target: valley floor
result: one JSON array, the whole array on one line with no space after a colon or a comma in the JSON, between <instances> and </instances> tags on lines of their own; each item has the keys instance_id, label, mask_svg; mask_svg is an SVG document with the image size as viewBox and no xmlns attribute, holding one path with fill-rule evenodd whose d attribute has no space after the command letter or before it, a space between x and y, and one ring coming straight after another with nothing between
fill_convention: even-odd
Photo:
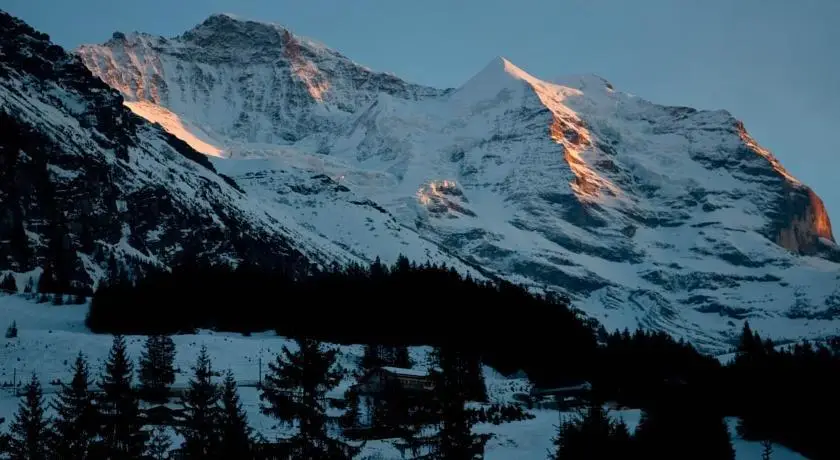
<instances>
[{"instance_id":1,"label":"valley floor","mask_svg":"<svg viewBox=\"0 0 840 460\"><path fill-rule=\"evenodd\" d=\"M0 418L7 419L0 429L7 429L18 405L18 399L7 385L14 381L26 383L34 373L41 380L47 400L59 388L51 382L70 378L69 368L79 351L85 352L90 362L92 375L99 375L111 344L111 336L93 334L83 326L88 306L37 304L22 296L0 296L0 328L16 322L19 330L18 337L13 339L1 338L0 352ZM259 394L255 385L276 353L291 342L272 333L256 334L248 337L237 334L203 331L194 335L173 336L177 348L176 365L178 369L175 388L183 388L189 379L192 365L202 344L208 348L215 369L233 371L240 386L240 395L252 427L269 439L283 434L274 421L259 412ZM566 415L553 411L536 410L534 419L500 425L482 424L475 427L475 432L494 434L488 443L485 458L489 460L515 459L534 460L547 458L560 416ZM485 377L491 401L507 402L515 391L527 391L528 382L522 379L508 379L485 367ZM362 346L341 346L339 357L340 365L346 369L348 376L332 394L338 398L353 382L356 363L362 353ZM386 440L368 442L359 458L372 460L401 459L398 450ZM761 452L761 444L738 439L734 429L736 419L729 419L738 460L759 459ZM632 432L640 417L639 409L613 411L614 416L623 418ZM135 360L139 357L145 338L141 336L128 336L126 340L130 354ZM774 446L773 460L794 460L805 458L780 446ZM411 348L411 357L418 367L423 367L430 349L426 347ZM181 442L173 432L174 444Z\"/></svg>"}]
</instances>

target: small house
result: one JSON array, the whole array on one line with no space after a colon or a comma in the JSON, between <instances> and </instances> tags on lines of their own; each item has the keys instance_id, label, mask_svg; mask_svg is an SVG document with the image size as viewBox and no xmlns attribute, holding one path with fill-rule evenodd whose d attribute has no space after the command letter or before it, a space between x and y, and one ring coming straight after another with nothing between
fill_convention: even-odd
<instances>
[{"instance_id":1,"label":"small house","mask_svg":"<svg viewBox=\"0 0 840 460\"><path fill-rule=\"evenodd\" d=\"M531 391L531 397L537 407L545 409L553 409L564 410L569 409L583 405L588 401L592 387L590 383L586 381L574 382L562 386L547 388L542 388L534 387Z\"/></svg>"},{"instance_id":2,"label":"small house","mask_svg":"<svg viewBox=\"0 0 840 460\"><path fill-rule=\"evenodd\" d=\"M387 383L399 383L402 389L412 391L430 391L434 389L434 385L431 376L428 371L422 370L391 367L377 367L361 377L355 387L355 390L360 394L364 394L368 395L381 393L385 388Z\"/></svg>"},{"instance_id":3,"label":"small house","mask_svg":"<svg viewBox=\"0 0 840 460\"><path fill-rule=\"evenodd\" d=\"M399 388L401 392L400 398L405 399L421 398L430 393L434 388L433 380L428 371L422 370L392 367L386 367L374 368L360 377L358 381L349 391L355 394L357 398L357 410L356 418L352 423L354 427L353 430L363 430L371 428L374 422L374 411L379 402L383 400L389 388Z\"/></svg>"}]
</instances>

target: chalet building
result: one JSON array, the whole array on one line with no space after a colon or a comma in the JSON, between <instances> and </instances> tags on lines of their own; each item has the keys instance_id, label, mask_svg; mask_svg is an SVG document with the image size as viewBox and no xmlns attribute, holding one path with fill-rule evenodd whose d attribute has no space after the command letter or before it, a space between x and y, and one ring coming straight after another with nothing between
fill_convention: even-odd
<instances>
[{"instance_id":1,"label":"chalet building","mask_svg":"<svg viewBox=\"0 0 840 460\"><path fill-rule=\"evenodd\" d=\"M354 389L360 394L371 395L382 393L387 383L394 382L399 383L404 390L415 391L431 391L434 387L430 374L424 370L409 369L393 367L381 367L370 371L359 379Z\"/></svg>"},{"instance_id":2,"label":"chalet building","mask_svg":"<svg viewBox=\"0 0 840 460\"><path fill-rule=\"evenodd\" d=\"M592 387L590 383L586 381L580 381L557 387L549 388L539 388L535 387L531 390L530 397L536 407L544 409L557 409L562 410L569 409L583 405L588 401Z\"/></svg>"},{"instance_id":3,"label":"chalet building","mask_svg":"<svg viewBox=\"0 0 840 460\"><path fill-rule=\"evenodd\" d=\"M358 418L353 422L355 430L364 430L372 427L374 407L380 399L388 386L395 383L407 393L403 397L411 397L411 395L420 395L433 391L434 385L431 376L427 371L421 370L392 367L380 367L370 371L362 376L349 391L355 392L358 398Z\"/></svg>"}]
</instances>

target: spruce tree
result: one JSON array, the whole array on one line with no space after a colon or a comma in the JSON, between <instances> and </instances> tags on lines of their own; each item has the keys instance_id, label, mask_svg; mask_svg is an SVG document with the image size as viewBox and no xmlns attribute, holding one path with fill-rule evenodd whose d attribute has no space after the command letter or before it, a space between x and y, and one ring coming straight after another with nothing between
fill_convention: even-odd
<instances>
[{"instance_id":1,"label":"spruce tree","mask_svg":"<svg viewBox=\"0 0 840 460\"><path fill-rule=\"evenodd\" d=\"M18 328L15 321L13 321L7 329L5 336L7 338L16 338L18 335Z\"/></svg>"},{"instance_id":2,"label":"spruce tree","mask_svg":"<svg viewBox=\"0 0 840 460\"><path fill-rule=\"evenodd\" d=\"M379 344L366 344L363 349L363 354L361 359L359 365L363 373L365 373L372 370L386 365L384 358L383 360L384 347Z\"/></svg>"},{"instance_id":3,"label":"spruce tree","mask_svg":"<svg viewBox=\"0 0 840 460\"><path fill-rule=\"evenodd\" d=\"M172 442L169 436L161 426L154 426L149 434L149 439L146 445L146 449L145 454L153 460L164 460L168 458L168 453L171 447Z\"/></svg>"},{"instance_id":4,"label":"spruce tree","mask_svg":"<svg viewBox=\"0 0 840 460\"><path fill-rule=\"evenodd\" d=\"M768 440L764 440L761 442L762 448L762 460L771 460L773 452L773 445L772 441Z\"/></svg>"},{"instance_id":5,"label":"spruce tree","mask_svg":"<svg viewBox=\"0 0 840 460\"><path fill-rule=\"evenodd\" d=\"M248 424L247 416L242 407L233 373L229 370L226 374L223 383L221 401L222 405L219 425L221 446L219 450L223 459L239 459L246 460L253 457L252 450L252 431Z\"/></svg>"},{"instance_id":6,"label":"spruce tree","mask_svg":"<svg viewBox=\"0 0 840 460\"><path fill-rule=\"evenodd\" d=\"M0 282L0 289L9 293L17 293L18 290L15 278L12 274L6 274Z\"/></svg>"},{"instance_id":7,"label":"spruce tree","mask_svg":"<svg viewBox=\"0 0 840 460\"><path fill-rule=\"evenodd\" d=\"M394 367L405 368L411 368L412 364L409 352L408 347L404 346L394 346L391 351L392 355L392 364Z\"/></svg>"},{"instance_id":8,"label":"spruce tree","mask_svg":"<svg viewBox=\"0 0 840 460\"><path fill-rule=\"evenodd\" d=\"M298 432L290 439L295 458L317 459L330 459L351 458L353 449L341 442L330 438L327 431L329 421L326 412L326 393L338 385L342 377L342 373L336 364L336 349L323 349L322 343L311 338L296 339L298 350L293 352L285 346L274 362L269 363L269 372L265 379L260 397L263 402L261 412L278 420L285 425L293 425L296 420Z\"/></svg>"},{"instance_id":9,"label":"spruce tree","mask_svg":"<svg viewBox=\"0 0 840 460\"><path fill-rule=\"evenodd\" d=\"M184 439L182 450L186 459L199 459L214 458L218 454L220 409L218 405L220 396L220 392L218 386L212 382L213 373L210 359L206 347L202 346L193 370L194 373L182 398L184 417L183 423L179 430Z\"/></svg>"},{"instance_id":10,"label":"spruce tree","mask_svg":"<svg viewBox=\"0 0 840 460\"><path fill-rule=\"evenodd\" d=\"M680 452L681 458L688 460L735 460L735 454L728 429L722 417L702 408L686 412L685 405L668 406L664 405L644 412L635 434L637 449L637 457L653 460L664 460L673 458L674 452ZM691 446L690 450L685 448Z\"/></svg>"},{"instance_id":11,"label":"spruce tree","mask_svg":"<svg viewBox=\"0 0 840 460\"><path fill-rule=\"evenodd\" d=\"M80 351L73 366L73 376L69 385L62 383L59 393L52 406L56 414L52 424L52 447L54 454L60 458L87 458L90 447L98 432L98 415L94 403L94 395L90 388L90 381L88 365L84 355Z\"/></svg>"},{"instance_id":12,"label":"spruce tree","mask_svg":"<svg viewBox=\"0 0 840 460\"><path fill-rule=\"evenodd\" d=\"M11 460L42 460L48 458L48 422L45 417L42 390L39 380L34 374L30 382L26 387L24 395L10 429L9 452Z\"/></svg>"},{"instance_id":13,"label":"spruce tree","mask_svg":"<svg viewBox=\"0 0 840 460\"><path fill-rule=\"evenodd\" d=\"M452 345L446 345L437 348L431 357L436 367L431 374L435 384L435 394L438 400L441 427L435 442L435 453L439 458L455 460L469 460L482 457L479 454L480 446L476 437L472 435L471 429L473 422L469 412L465 406L471 390L469 383L465 379L465 375L469 366L467 353Z\"/></svg>"},{"instance_id":14,"label":"spruce tree","mask_svg":"<svg viewBox=\"0 0 840 460\"><path fill-rule=\"evenodd\" d=\"M139 410L138 399L132 386L133 368L130 358L127 354L125 340L121 335L114 335L113 342L105 367L105 372L102 378L101 385L103 391L99 403L102 420L101 434L103 439L103 447L111 458L135 458L142 454L144 444L141 429L142 423L139 417Z\"/></svg>"},{"instance_id":15,"label":"spruce tree","mask_svg":"<svg viewBox=\"0 0 840 460\"><path fill-rule=\"evenodd\" d=\"M175 347L171 337L167 335L152 335L147 338L139 363L140 397L146 401L154 403L165 403L168 397L170 387L175 381L174 363L175 355Z\"/></svg>"},{"instance_id":16,"label":"spruce tree","mask_svg":"<svg viewBox=\"0 0 840 460\"><path fill-rule=\"evenodd\" d=\"M594 402L577 416L560 424L558 435L554 441L556 449L552 458L566 460L571 460L597 458L614 458L629 457L628 453L631 446L631 437L626 424L622 421L617 422L611 419L600 403Z\"/></svg>"}]
</instances>

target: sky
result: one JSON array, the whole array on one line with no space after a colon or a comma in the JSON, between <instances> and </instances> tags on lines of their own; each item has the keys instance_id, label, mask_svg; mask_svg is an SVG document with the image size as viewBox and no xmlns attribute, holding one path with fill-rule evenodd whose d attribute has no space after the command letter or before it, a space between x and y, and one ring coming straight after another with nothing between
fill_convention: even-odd
<instances>
[{"instance_id":1,"label":"sky","mask_svg":"<svg viewBox=\"0 0 840 460\"><path fill-rule=\"evenodd\" d=\"M114 31L141 31L169 37L183 33L213 13L232 13L245 18L279 23L297 33L314 39L375 70L391 72L406 80L438 87L458 87L497 56L503 56L535 76L546 79L568 74L597 73L619 89L660 104L689 106L704 109L727 109L743 122L752 135L779 158L783 165L822 197L835 224L840 230L840 137L833 131L840 127L840 1L836 0L277 0L140 0L129 2L109 0L1 0L0 8L20 17L66 48L106 41Z\"/></svg>"}]
</instances>

